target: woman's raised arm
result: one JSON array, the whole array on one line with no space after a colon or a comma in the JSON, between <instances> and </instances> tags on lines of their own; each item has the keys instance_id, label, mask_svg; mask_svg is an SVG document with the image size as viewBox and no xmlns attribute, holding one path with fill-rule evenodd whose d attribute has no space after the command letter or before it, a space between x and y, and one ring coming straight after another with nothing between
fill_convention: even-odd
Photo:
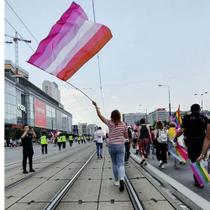
<instances>
[{"instance_id":1,"label":"woman's raised arm","mask_svg":"<svg viewBox=\"0 0 210 210\"><path fill-rule=\"evenodd\" d=\"M106 119L101 113L99 108L96 103L97 102L92 101L92 103L95 107L96 108L96 112L98 116L101 120L103 122L106 124Z\"/></svg>"}]
</instances>

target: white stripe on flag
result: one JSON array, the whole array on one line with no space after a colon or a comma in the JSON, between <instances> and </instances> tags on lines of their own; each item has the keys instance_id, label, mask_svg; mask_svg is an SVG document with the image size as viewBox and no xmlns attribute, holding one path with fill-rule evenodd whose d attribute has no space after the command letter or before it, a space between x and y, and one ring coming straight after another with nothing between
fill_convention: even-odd
<instances>
[{"instance_id":1,"label":"white stripe on flag","mask_svg":"<svg viewBox=\"0 0 210 210\"><path fill-rule=\"evenodd\" d=\"M55 59L46 70L49 73L51 73L55 75L65 67L72 58L81 48L83 46L84 46L95 33L98 29L100 27L95 27L95 30L92 30L96 24L93 22L89 21L85 21L78 31L75 37L61 50ZM80 40L84 37L82 36L85 36L84 42L85 43L80 43ZM91 31L91 33L87 34L90 29ZM74 49L76 46L76 50ZM74 50L73 51L73 52L70 51Z\"/></svg>"}]
</instances>

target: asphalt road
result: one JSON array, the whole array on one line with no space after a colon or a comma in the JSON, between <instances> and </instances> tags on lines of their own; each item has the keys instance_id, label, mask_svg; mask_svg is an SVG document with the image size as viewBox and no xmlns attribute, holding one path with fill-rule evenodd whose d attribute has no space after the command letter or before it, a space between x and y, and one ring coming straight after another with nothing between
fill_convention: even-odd
<instances>
[{"instance_id":1,"label":"asphalt road","mask_svg":"<svg viewBox=\"0 0 210 210\"><path fill-rule=\"evenodd\" d=\"M14 148L6 147L5 148L5 165L13 163L18 161L22 161L22 146L19 146ZM33 159L34 159L38 158L42 156L46 156L46 154L42 155L41 149L41 145L37 144L35 144L33 145L34 153ZM53 144L48 144L48 155L59 153L59 150L57 144L56 146ZM66 145L66 149L70 149L69 142L67 142ZM79 146L78 143L74 143L73 146L74 147ZM89 144L88 142L87 144Z\"/></svg>"},{"instance_id":2,"label":"asphalt road","mask_svg":"<svg viewBox=\"0 0 210 210\"><path fill-rule=\"evenodd\" d=\"M158 167L159 163L157 160L155 155L150 155L149 158L148 162L155 167L163 172L190 189L191 190L198 194L207 200L210 201L210 183L206 184L204 188L202 189L194 186L194 181L192 171L190 167L190 161L187 161L186 165L179 165L178 168L175 168L174 165L174 159L171 157L168 158L168 162L165 168L163 169L161 169Z\"/></svg>"}]
</instances>

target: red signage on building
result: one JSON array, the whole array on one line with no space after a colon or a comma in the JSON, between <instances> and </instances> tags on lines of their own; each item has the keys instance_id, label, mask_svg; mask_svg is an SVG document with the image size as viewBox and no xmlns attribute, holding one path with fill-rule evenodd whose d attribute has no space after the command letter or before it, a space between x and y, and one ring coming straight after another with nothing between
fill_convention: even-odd
<instances>
[{"instance_id":1,"label":"red signage on building","mask_svg":"<svg viewBox=\"0 0 210 210\"><path fill-rule=\"evenodd\" d=\"M36 98L34 98L34 102L35 116L35 126L37 127L41 127L46 128L46 104L42 101Z\"/></svg>"}]
</instances>

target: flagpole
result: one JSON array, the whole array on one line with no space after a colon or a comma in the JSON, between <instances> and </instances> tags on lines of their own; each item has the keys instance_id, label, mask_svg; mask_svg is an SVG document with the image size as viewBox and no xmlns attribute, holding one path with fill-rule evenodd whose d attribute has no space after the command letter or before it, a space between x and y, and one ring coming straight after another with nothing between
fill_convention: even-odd
<instances>
[{"instance_id":1,"label":"flagpole","mask_svg":"<svg viewBox=\"0 0 210 210\"><path fill-rule=\"evenodd\" d=\"M92 99L84 92L80 89L74 85L67 81L63 81L65 82L80 92L85 96L91 101L93 101L93 99Z\"/></svg>"}]
</instances>

